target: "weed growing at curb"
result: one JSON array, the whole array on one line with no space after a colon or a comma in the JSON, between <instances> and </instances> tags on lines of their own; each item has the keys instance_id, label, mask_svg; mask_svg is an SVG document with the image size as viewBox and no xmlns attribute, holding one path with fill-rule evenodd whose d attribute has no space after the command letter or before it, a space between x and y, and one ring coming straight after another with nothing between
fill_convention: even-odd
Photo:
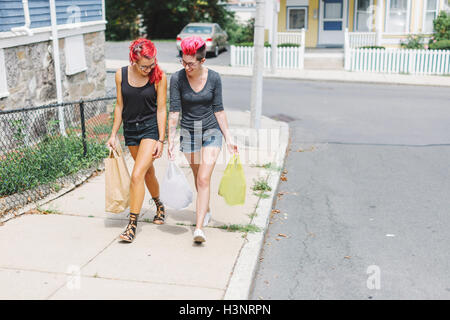
<instances>
[{"instance_id":1,"label":"weed growing at curb","mask_svg":"<svg viewBox=\"0 0 450 320\"><path fill-rule=\"evenodd\" d=\"M61 212L57 211L58 210L48 209L43 209L43 208L39 206L35 209L38 211L42 214L61 214Z\"/></svg>"},{"instance_id":2,"label":"weed growing at curb","mask_svg":"<svg viewBox=\"0 0 450 320\"><path fill-rule=\"evenodd\" d=\"M270 195L265 192L268 191L272 191L272 189L267 182L262 178L257 179L259 180L254 180L254 184L252 188L252 189L254 192L253 194L263 199L266 199L270 197Z\"/></svg>"},{"instance_id":3,"label":"weed growing at curb","mask_svg":"<svg viewBox=\"0 0 450 320\"><path fill-rule=\"evenodd\" d=\"M272 191L272 189L267 182L262 178L257 179L259 180L254 180L254 184L252 188L253 191L261 191L263 192L268 191Z\"/></svg>"},{"instance_id":4,"label":"weed growing at curb","mask_svg":"<svg viewBox=\"0 0 450 320\"><path fill-rule=\"evenodd\" d=\"M263 168L267 170L280 171L282 168L278 166L271 162L270 162L263 165L250 165L250 167L259 168Z\"/></svg>"},{"instance_id":5,"label":"weed growing at curb","mask_svg":"<svg viewBox=\"0 0 450 320\"><path fill-rule=\"evenodd\" d=\"M251 224L244 225L236 224L233 224L229 225L225 225L217 227L215 228L217 228L231 232L236 232L251 233L260 232L261 230L258 226Z\"/></svg>"}]
</instances>

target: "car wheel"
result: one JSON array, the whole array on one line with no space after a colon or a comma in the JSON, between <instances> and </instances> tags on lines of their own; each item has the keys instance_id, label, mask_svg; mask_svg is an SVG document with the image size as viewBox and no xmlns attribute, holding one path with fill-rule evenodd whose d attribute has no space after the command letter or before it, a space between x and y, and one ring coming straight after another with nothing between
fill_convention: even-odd
<instances>
[{"instance_id":1,"label":"car wheel","mask_svg":"<svg viewBox=\"0 0 450 320\"><path fill-rule=\"evenodd\" d=\"M216 45L214 52L214 57L217 57L219 54L219 47Z\"/></svg>"}]
</instances>

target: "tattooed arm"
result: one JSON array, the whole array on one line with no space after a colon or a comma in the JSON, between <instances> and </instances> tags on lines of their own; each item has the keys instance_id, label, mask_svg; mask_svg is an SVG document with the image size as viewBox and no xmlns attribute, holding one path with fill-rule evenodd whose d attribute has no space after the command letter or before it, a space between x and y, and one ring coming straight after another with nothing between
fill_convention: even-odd
<instances>
[{"instance_id":1,"label":"tattooed arm","mask_svg":"<svg viewBox=\"0 0 450 320\"><path fill-rule=\"evenodd\" d=\"M179 116L180 112L178 111L176 112L170 112L169 114L168 127L168 153L170 161L175 159L174 149L175 141L176 130L179 118Z\"/></svg>"}]
</instances>

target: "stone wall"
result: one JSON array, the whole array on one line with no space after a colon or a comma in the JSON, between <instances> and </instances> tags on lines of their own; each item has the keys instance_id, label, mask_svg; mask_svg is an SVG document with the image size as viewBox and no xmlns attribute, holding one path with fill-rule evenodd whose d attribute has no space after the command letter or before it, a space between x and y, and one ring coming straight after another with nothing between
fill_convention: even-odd
<instances>
[{"instance_id":1,"label":"stone wall","mask_svg":"<svg viewBox=\"0 0 450 320\"><path fill-rule=\"evenodd\" d=\"M42 105L56 102L56 90L52 42L48 41L4 49L9 96L0 99L0 110L9 110ZM63 97L64 101L77 101L81 99L88 99L106 96L106 83L105 48L105 40L104 31L84 34L84 38L87 70L71 76L65 74L64 38L59 40Z\"/></svg>"}]
</instances>

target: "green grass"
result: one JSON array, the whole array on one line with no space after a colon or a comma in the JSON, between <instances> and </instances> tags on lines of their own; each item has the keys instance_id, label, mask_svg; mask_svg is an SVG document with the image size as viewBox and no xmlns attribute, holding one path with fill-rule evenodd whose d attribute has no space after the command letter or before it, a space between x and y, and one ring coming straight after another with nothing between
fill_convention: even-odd
<instances>
[{"instance_id":1,"label":"green grass","mask_svg":"<svg viewBox=\"0 0 450 320\"><path fill-rule=\"evenodd\" d=\"M44 185L48 184L57 191L61 189L60 185L56 183L57 179L70 175L101 161L108 156L108 150L104 143L90 138L86 139L87 149L87 155L83 156L83 148L82 139L76 135L63 136L57 135L46 137L43 141L33 146L27 146L21 143L21 147L5 155L0 161L0 196L6 196L34 188L40 185Z\"/></svg>"}]
</instances>

